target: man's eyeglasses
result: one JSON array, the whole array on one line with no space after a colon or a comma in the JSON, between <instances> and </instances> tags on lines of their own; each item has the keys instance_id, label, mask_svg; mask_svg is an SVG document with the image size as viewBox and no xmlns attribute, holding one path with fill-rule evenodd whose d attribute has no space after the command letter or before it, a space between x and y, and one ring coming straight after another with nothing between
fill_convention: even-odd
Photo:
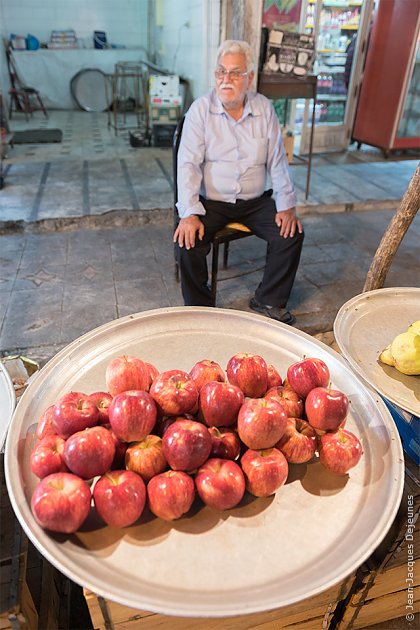
<instances>
[{"instance_id":1,"label":"man's eyeglasses","mask_svg":"<svg viewBox=\"0 0 420 630\"><path fill-rule=\"evenodd\" d=\"M218 80L222 80L226 78L227 76L228 80L238 80L242 77L248 76L248 72L242 72L239 70L234 70L228 71L224 68L219 68L215 71L215 75Z\"/></svg>"}]
</instances>

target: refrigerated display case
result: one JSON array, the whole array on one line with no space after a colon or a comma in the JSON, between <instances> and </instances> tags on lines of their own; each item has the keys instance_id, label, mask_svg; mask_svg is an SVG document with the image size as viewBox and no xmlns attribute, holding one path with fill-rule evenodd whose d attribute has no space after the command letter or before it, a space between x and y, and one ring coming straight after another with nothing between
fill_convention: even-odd
<instances>
[{"instance_id":1,"label":"refrigerated display case","mask_svg":"<svg viewBox=\"0 0 420 630\"><path fill-rule=\"evenodd\" d=\"M376 4L365 68L357 108L352 136L359 144L364 143L381 148L386 155L393 150L420 149L420 51L419 47L420 27L420 2L412 2L405 0L379 0Z\"/></svg>"},{"instance_id":2,"label":"refrigerated display case","mask_svg":"<svg viewBox=\"0 0 420 630\"><path fill-rule=\"evenodd\" d=\"M303 25L305 32L313 34L316 39L316 53L314 71L318 78L318 93L316 109L316 125L314 141L314 151L340 150L347 147L349 143L355 108L355 97L357 83L362 71L364 54L374 0L308 0ZM305 115L302 113L302 132L300 152L306 154L309 144L308 127L305 123ZM296 109L303 108L303 104L298 104Z\"/></svg>"}]
</instances>

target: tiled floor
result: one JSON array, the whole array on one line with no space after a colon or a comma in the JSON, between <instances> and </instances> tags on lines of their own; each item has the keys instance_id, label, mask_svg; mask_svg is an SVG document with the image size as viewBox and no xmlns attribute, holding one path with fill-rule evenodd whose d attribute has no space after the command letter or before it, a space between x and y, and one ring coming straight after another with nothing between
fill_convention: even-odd
<instances>
[{"instance_id":1,"label":"tiled floor","mask_svg":"<svg viewBox=\"0 0 420 630\"><path fill-rule=\"evenodd\" d=\"M103 158L106 154L118 157L125 157L137 154L137 148L130 147L129 138L129 132L133 130L137 124L136 118L128 112L125 122L126 130L124 130L124 120L119 116L119 129L116 134L114 127L114 121L112 113L87 112L78 110L50 110L46 119L41 111L36 111L27 122L23 113L15 113L10 121L11 133L18 131L30 129L61 129L63 133L62 143L15 145L13 150L9 154L10 162L28 160L32 161L61 159L84 158L94 159L96 157ZM318 154L314 155L313 162L314 166L363 163L374 162L388 162L397 160L414 159L420 155L416 152L395 154L387 160L379 149L364 144L359 151L354 144L346 151ZM294 163L299 164L299 159L295 157Z\"/></svg>"},{"instance_id":2,"label":"tiled floor","mask_svg":"<svg viewBox=\"0 0 420 630\"><path fill-rule=\"evenodd\" d=\"M12 131L33 128L57 128L63 130L63 142L48 144L16 144L9 150L5 163L5 186L0 195L0 222L37 221L54 218L70 219L83 216L97 217L112 210L147 211L162 208L169 210L173 203L172 180L172 148L154 147L131 148L127 131L116 134L113 128L108 126L108 114L76 111L51 111L47 120L41 112L35 112L32 119L26 122L23 114L14 115L11 124ZM305 199L307 165L298 159L290 167L298 195L300 213L317 211L344 211L376 208L379 201L382 208L394 208L406 189L417 163L412 155L401 156L401 161L384 160L381 152L371 147L364 147L362 151L349 150L345 152L318 155L313 158L309 199Z\"/></svg>"},{"instance_id":3,"label":"tiled floor","mask_svg":"<svg viewBox=\"0 0 420 630\"><path fill-rule=\"evenodd\" d=\"M6 187L0 194L0 223L15 222L11 229L0 235L0 356L21 353L38 361L42 365L67 344L97 326L131 313L157 308L182 305L180 290L173 273L172 231L170 221L121 228L121 214L115 213L108 229L83 229L82 219L95 215L107 215L111 209L136 210L170 208L172 201L171 150L160 148L132 149L125 133L117 136L107 128L107 114L89 114L81 112L53 112L47 122L38 112L29 123L13 119L13 129L58 128L63 129L63 142L56 145L16 145L9 151ZM336 313L344 302L361 292L373 256L394 211L384 209L389 200L394 206L404 192L416 164L416 160L386 162L376 150L319 156L315 158L308 212L304 222L306 235L301 261L289 306L297 316L297 328L312 334L331 330ZM259 280L264 260L265 244L253 237L231 243L229 268L221 273L218 288L218 306L248 311L248 300ZM385 286L418 286L420 282L420 216L417 216L403 240L386 279ZM304 208L305 166L291 166L301 202ZM59 229L39 226L32 229L32 222L52 217L68 219ZM370 212L337 212L337 205L341 210L368 207L375 208ZM17 220L28 221L29 228L21 232ZM73 601L72 612L81 613Z\"/></svg>"},{"instance_id":4,"label":"tiled floor","mask_svg":"<svg viewBox=\"0 0 420 630\"><path fill-rule=\"evenodd\" d=\"M31 120L26 122L23 114L15 115L10 123L12 132L31 128L46 129L58 128L63 131L62 143L38 144L15 144L9 150L4 164L5 172L5 186L0 196L0 220L31 221L55 217L70 217L104 213L112 209L147 209L159 207L169 207L172 194L171 159L170 149L155 148L137 149L130 146L127 132L115 134L112 128L108 128L108 115L75 111L52 111L47 119L39 112L35 112Z\"/></svg>"},{"instance_id":5,"label":"tiled floor","mask_svg":"<svg viewBox=\"0 0 420 630\"><path fill-rule=\"evenodd\" d=\"M180 290L173 273L172 218L172 161L170 148L131 148L126 134L117 135L107 125L107 115L75 112L52 112L47 121L38 111L27 124L22 115L12 119L13 130L33 128L62 128L63 143L44 145L16 145L9 151L6 187L0 192L0 352L6 354L17 350L34 353L39 358L49 358L59 348L96 326L130 313L161 307L182 305ZM306 236L301 262L289 306L298 315L297 327L311 334L331 329L338 307L361 291L373 255L417 165L417 160L385 161L377 150L318 156L314 159L310 199L305 203L306 165L291 165L292 173L298 191ZM221 273L218 289L218 306L249 311L248 301L258 283L264 263L265 244L254 237L232 243L228 270ZM386 280L386 286L416 286L420 284L420 265L418 248L420 221L418 216L406 235Z\"/></svg>"},{"instance_id":6,"label":"tiled floor","mask_svg":"<svg viewBox=\"0 0 420 630\"><path fill-rule=\"evenodd\" d=\"M139 227L62 231L1 235L0 304L0 354L22 352L42 362L55 354L60 348L97 326L131 313L157 308L183 305L180 288L174 277L173 252L170 225L149 225ZM336 313L343 303L361 292L373 256L392 215L392 211L373 211L364 213L338 213L307 217L305 221L306 236L300 265L288 307L297 315L297 328L312 334L331 330ZM217 306L249 311L248 302L260 279L265 256L265 244L255 237L231 243L228 269L219 273ZM418 246L420 239L420 216L408 231L387 276L385 286L419 286L420 264Z\"/></svg>"},{"instance_id":7,"label":"tiled floor","mask_svg":"<svg viewBox=\"0 0 420 630\"><path fill-rule=\"evenodd\" d=\"M14 113L10 122L10 133L30 129L60 129L63 133L62 142L58 143L38 144L15 144L13 149L9 153L10 161L52 161L60 159L88 158L103 157L108 154L118 157L134 154L136 150L129 145L129 130L115 132L112 126L111 114L106 113L88 112L77 110L50 110L47 118L39 111L34 112L32 117L26 122L24 114ZM135 119L128 114L126 124L131 127L135 124Z\"/></svg>"}]
</instances>

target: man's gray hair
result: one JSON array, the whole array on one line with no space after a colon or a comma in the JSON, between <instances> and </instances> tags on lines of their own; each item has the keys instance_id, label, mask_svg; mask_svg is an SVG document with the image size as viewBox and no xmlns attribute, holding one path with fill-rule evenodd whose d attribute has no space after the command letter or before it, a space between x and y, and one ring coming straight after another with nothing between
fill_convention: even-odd
<instances>
[{"instance_id":1,"label":"man's gray hair","mask_svg":"<svg viewBox=\"0 0 420 630\"><path fill-rule=\"evenodd\" d=\"M254 71L254 57L253 52L250 45L246 41L236 40L225 40L218 48L216 60L217 60L217 65L220 65L220 61L221 57L228 53L233 54L244 54L246 61L246 67L248 72Z\"/></svg>"}]
</instances>

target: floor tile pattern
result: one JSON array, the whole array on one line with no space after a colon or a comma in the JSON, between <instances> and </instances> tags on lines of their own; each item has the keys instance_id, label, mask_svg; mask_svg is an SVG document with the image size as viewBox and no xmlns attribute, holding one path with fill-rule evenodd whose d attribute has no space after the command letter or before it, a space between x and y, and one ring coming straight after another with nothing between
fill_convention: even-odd
<instances>
[{"instance_id":1,"label":"floor tile pattern","mask_svg":"<svg viewBox=\"0 0 420 630\"><path fill-rule=\"evenodd\" d=\"M173 252L170 226L164 225L147 225L142 227L8 235L1 236L0 275L0 353L6 354L17 351L35 353L40 360L51 357L57 350L91 329L122 316L146 310L170 306L183 306L180 289L174 275ZM392 211L373 211L368 213L332 214L305 218L306 237L299 269L289 305L297 317L297 327L311 334L331 330L336 313L344 302L361 292L373 256L392 215ZM219 307L249 310L248 302L260 279L265 258L265 244L255 237L231 243L228 269L220 271L217 301ZM420 217L417 217L406 234L387 277L385 286L420 286Z\"/></svg>"}]
</instances>

